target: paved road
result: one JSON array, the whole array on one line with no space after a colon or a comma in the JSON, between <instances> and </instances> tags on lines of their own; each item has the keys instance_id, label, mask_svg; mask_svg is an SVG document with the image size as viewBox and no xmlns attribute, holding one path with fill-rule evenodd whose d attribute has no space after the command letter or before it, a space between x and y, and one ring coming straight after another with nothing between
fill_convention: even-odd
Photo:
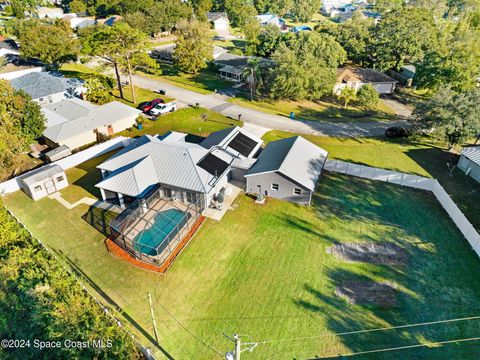
<instances>
[{"instance_id":1,"label":"paved road","mask_svg":"<svg viewBox=\"0 0 480 360\"><path fill-rule=\"evenodd\" d=\"M382 135L387 127L395 125L405 125L405 121L401 120L394 122L357 122L333 123L297 120L292 120L287 117L265 113L260 111L253 110L227 101L228 97L218 94L202 94L192 91L154 79L149 78L141 75L134 75L134 81L137 86L156 91L160 89L165 89L168 96L175 98L177 103L181 106L198 104L202 107L212 110L235 119L241 114L241 118L244 122L267 129L274 129L295 132L295 133L342 137L353 136L371 136Z\"/></svg>"}]
</instances>

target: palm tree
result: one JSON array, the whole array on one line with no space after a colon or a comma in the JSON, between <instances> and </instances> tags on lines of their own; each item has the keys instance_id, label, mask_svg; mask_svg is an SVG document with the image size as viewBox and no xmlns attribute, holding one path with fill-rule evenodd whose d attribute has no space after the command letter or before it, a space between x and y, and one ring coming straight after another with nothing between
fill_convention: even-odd
<instances>
[{"instance_id":1,"label":"palm tree","mask_svg":"<svg viewBox=\"0 0 480 360\"><path fill-rule=\"evenodd\" d=\"M350 101L354 101L356 98L356 90L353 88L349 86L345 86L337 96L339 99L344 100L344 108L347 108L348 104Z\"/></svg>"},{"instance_id":2,"label":"palm tree","mask_svg":"<svg viewBox=\"0 0 480 360\"><path fill-rule=\"evenodd\" d=\"M256 92L257 86L261 83L261 79L260 58L253 57L248 60L242 77L246 79L249 85L250 89L250 100L252 101Z\"/></svg>"}]
</instances>

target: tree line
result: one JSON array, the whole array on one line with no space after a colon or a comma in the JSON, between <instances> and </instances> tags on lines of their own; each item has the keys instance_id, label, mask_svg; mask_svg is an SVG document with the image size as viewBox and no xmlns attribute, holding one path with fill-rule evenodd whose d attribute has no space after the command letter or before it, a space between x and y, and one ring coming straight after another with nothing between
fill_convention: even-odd
<instances>
[{"instance_id":1,"label":"tree line","mask_svg":"<svg viewBox=\"0 0 480 360\"><path fill-rule=\"evenodd\" d=\"M83 290L74 277L64 270L52 257L7 211L0 202L0 335L2 339L23 339L31 341L31 347L3 349L3 354L10 359L43 358L127 359L139 359L143 358L130 336L113 321L87 293ZM64 342L65 340L88 341L101 339L111 341L111 346L100 348L63 347L55 349L40 349L33 346L33 339Z\"/></svg>"}]
</instances>

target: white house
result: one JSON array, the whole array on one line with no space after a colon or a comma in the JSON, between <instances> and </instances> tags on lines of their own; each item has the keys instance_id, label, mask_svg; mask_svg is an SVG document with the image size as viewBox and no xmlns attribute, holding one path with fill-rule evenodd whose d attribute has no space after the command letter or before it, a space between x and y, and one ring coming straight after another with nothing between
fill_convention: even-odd
<instances>
[{"instance_id":1,"label":"white house","mask_svg":"<svg viewBox=\"0 0 480 360\"><path fill-rule=\"evenodd\" d=\"M43 19L43 18L56 19L63 18L64 14L64 12L62 8L56 7L38 7L37 6L36 11L38 18Z\"/></svg>"},{"instance_id":2,"label":"white house","mask_svg":"<svg viewBox=\"0 0 480 360\"><path fill-rule=\"evenodd\" d=\"M11 85L17 90L23 90L36 102L43 106L61 101L68 98L77 97L86 92L83 80L61 76L49 72L37 71L31 70L27 74L11 79Z\"/></svg>"},{"instance_id":3,"label":"white house","mask_svg":"<svg viewBox=\"0 0 480 360\"><path fill-rule=\"evenodd\" d=\"M480 182L480 146L470 146L472 147L467 147L461 152L461 156L458 164L458 168L462 170L466 174L474 179L478 182Z\"/></svg>"},{"instance_id":4,"label":"white house","mask_svg":"<svg viewBox=\"0 0 480 360\"><path fill-rule=\"evenodd\" d=\"M261 26L274 25L281 28L284 24L284 21L276 15L270 13L266 13L266 14L257 15L256 17L259 22Z\"/></svg>"},{"instance_id":5,"label":"white house","mask_svg":"<svg viewBox=\"0 0 480 360\"><path fill-rule=\"evenodd\" d=\"M124 130L133 126L141 111L119 102L115 101L102 105L95 105L86 101L76 98L72 98L60 102L47 105L41 108L47 120L46 129L43 134L46 144L53 148L64 145L72 150L82 146L95 142L101 137L105 137Z\"/></svg>"},{"instance_id":6,"label":"white house","mask_svg":"<svg viewBox=\"0 0 480 360\"><path fill-rule=\"evenodd\" d=\"M344 87L349 87L358 91L363 85L370 84L381 94L390 94L394 92L397 81L389 76L377 70L365 68L353 67L344 67L337 70L337 80L334 89L334 93L337 94L341 92Z\"/></svg>"},{"instance_id":7,"label":"white house","mask_svg":"<svg viewBox=\"0 0 480 360\"><path fill-rule=\"evenodd\" d=\"M208 21L212 23L215 30L227 30L229 27L230 22L229 21L228 16L226 12L209 12L208 11L207 16Z\"/></svg>"}]
</instances>

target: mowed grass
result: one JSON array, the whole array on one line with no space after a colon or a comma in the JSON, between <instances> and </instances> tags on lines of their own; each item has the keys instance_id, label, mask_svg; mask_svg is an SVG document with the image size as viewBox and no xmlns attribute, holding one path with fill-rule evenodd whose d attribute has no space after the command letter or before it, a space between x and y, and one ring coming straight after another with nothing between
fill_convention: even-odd
<instances>
[{"instance_id":1,"label":"mowed grass","mask_svg":"<svg viewBox=\"0 0 480 360\"><path fill-rule=\"evenodd\" d=\"M480 184L465 174L457 168L452 173L448 164L454 164L457 160L456 155L448 151L446 146L427 137L416 140L404 139L372 138L338 138L302 135L312 142L329 151L329 158L408 173L423 176L436 178L441 184L473 225L480 231ZM264 141L268 142L296 135L290 132L276 131L270 131L263 136Z\"/></svg>"},{"instance_id":2,"label":"mowed grass","mask_svg":"<svg viewBox=\"0 0 480 360\"><path fill-rule=\"evenodd\" d=\"M151 340L153 336L147 297L149 291L152 295L161 346L176 359L214 359L232 348L232 344L222 334L248 334L254 341L273 340L259 346L251 353L243 353L247 359L288 359L335 355L345 353L478 336L479 320L474 320L341 336L336 333L480 315L480 280L476 274L480 262L450 220L430 194L389 184L361 180L351 177L326 175L322 178L312 207L304 207L282 201L271 200L264 206L255 205L251 198L241 195L237 200L238 207L227 213L221 222L207 221L164 276L137 269L110 255L103 244L104 237L81 218L89 209L85 205L68 211L54 200L46 198L35 203L20 191L6 197L5 203L37 237L79 271L108 303L120 306L134 331ZM395 267L344 262L333 257L325 250L335 242L393 242L406 250L409 255L408 265ZM398 307L386 309L349 304L335 295L334 288L344 280L394 281L398 290ZM415 349L369 356L368 358L391 359L405 358L428 359L479 358L480 348L477 343L459 343L440 347ZM313 338L294 341L281 340L300 337Z\"/></svg>"},{"instance_id":3,"label":"mowed grass","mask_svg":"<svg viewBox=\"0 0 480 360\"><path fill-rule=\"evenodd\" d=\"M225 116L207 109L201 108L187 107L168 114L157 117L155 121L146 118L142 120L142 124L143 128L140 130L135 127L119 133L119 135L130 137L140 136L146 134L152 135L159 134L161 135L169 131L177 131L199 136L206 136L212 132L220 130L228 127L237 126L243 126L243 122L229 118Z\"/></svg>"},{"instance_id":4,"label":"mowed grass","mask_svg":"<svg viewBox=\"0 0 480 360\"><path fill-rule=\"evenodd\" d=\"M268 102L256 100L252 101L241 98L233 98L228 101L256 110L283 116L289 117L292 111L295 115L295 119L300 120L304 120L326 122L363 122L388 121L396 119L396 113L386 104L380 100L376 108L371 110L365 110L355 106L350 105L346 108L337 101L333 99L329 99L314 101L288 101L280 100Z\"/></svg>"}]
</instances>

